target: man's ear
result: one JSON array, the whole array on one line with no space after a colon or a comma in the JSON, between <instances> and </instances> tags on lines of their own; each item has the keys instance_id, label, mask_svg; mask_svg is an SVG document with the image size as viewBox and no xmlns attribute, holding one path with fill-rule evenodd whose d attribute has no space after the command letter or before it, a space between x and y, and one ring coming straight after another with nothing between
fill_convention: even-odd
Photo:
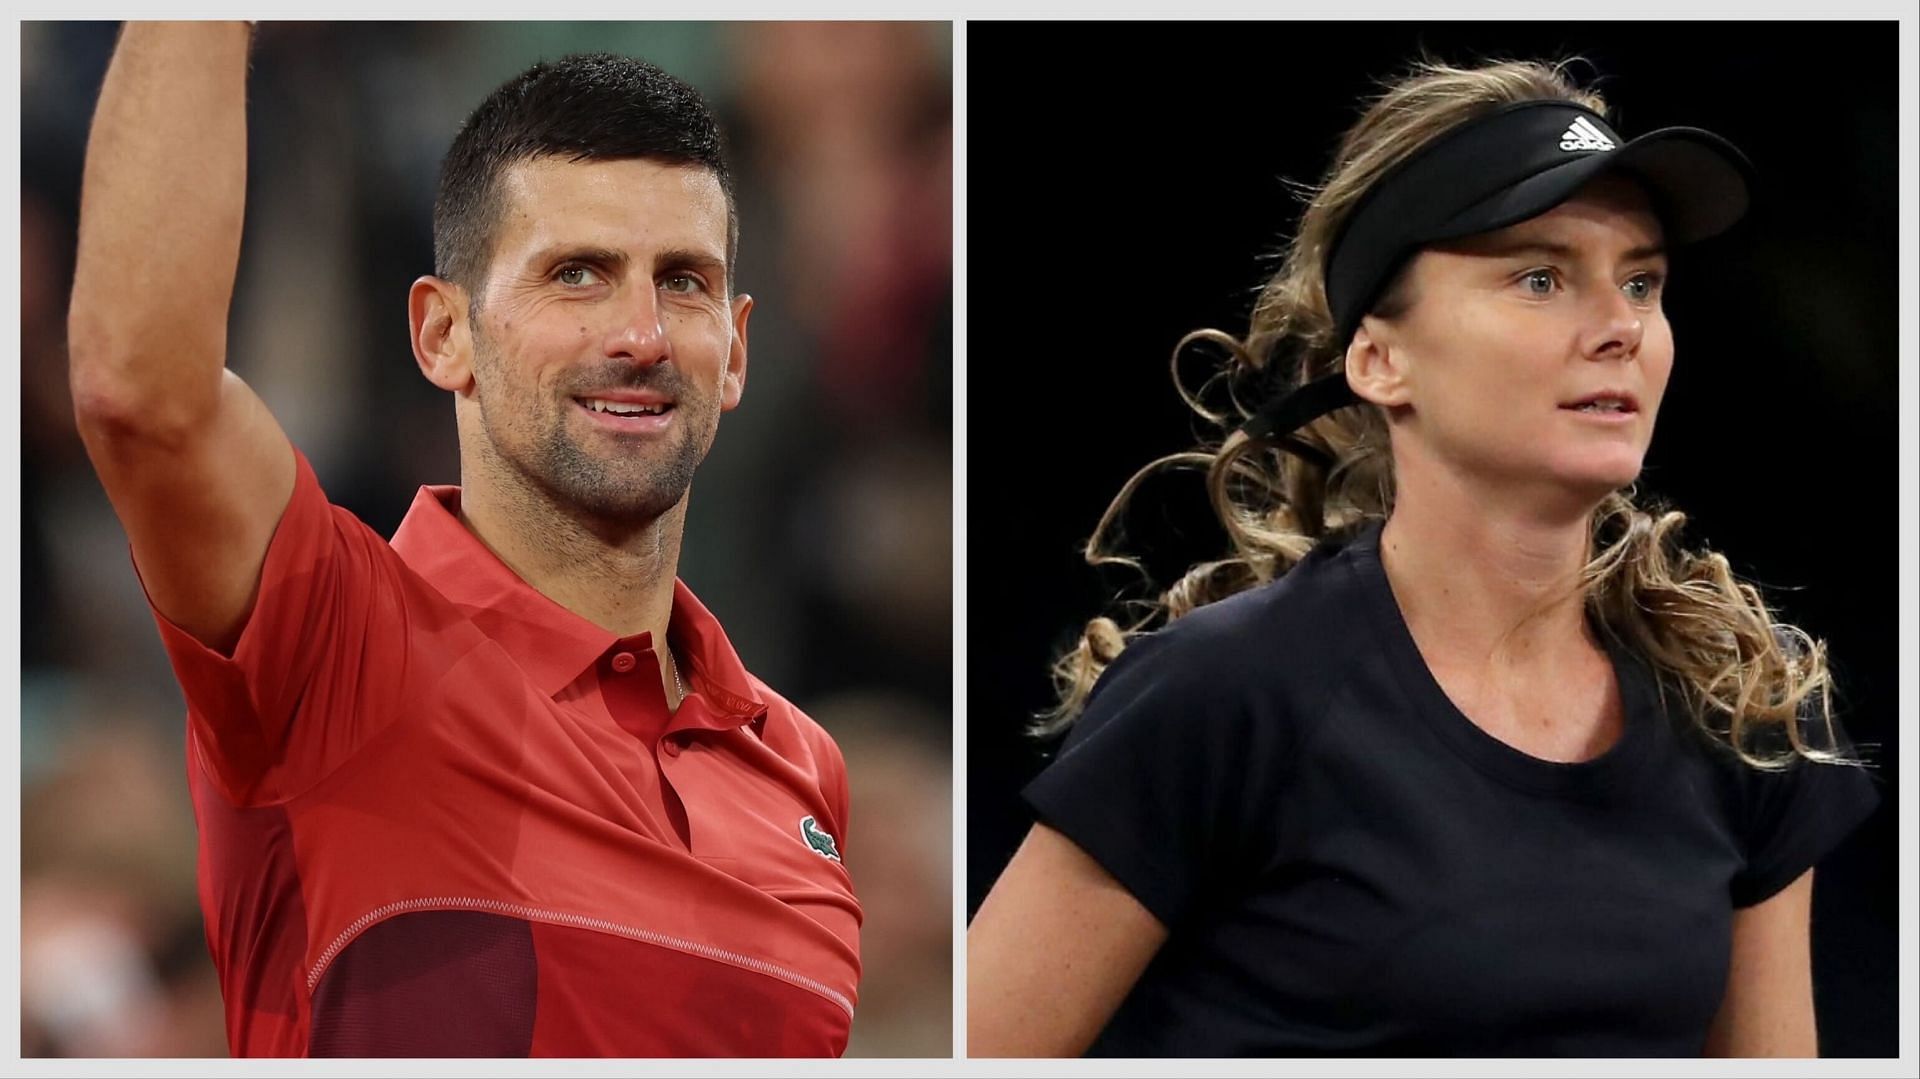
<instances>
[{"instance_id":1,"label":"man's ear","mask_svg":"<svg viewBox=\"0 0 1920 1079\"><path fill-rule=\"evenodd\" d=\"M418 278L411 286L408 303L412 346L416 361L424 376L437 387L455 393L465 393L472 385L472 342L468 320L468 299L465 289L454 283L431 275Z\"/></svg>"},{"instance_id":2,"label":"man's ear","mask_svg":"<svg viewBox=\"0 0 1920 1079\"><path fill-rule=\"evenodd\" d=\"M1388 322L1373 316L1365 316L1348 346L1344 363L1345 374L1350 388L1362 399L1386 408L1404 405L1410 402L1404 350L1397 349L1397 338Z\"/></svg>"},{"instance_id":3,"label":"man's ear","mask_svg":"<svg viewBox=\"0 0 1920 1079\"><path fill-rule=\"evenodd\" d=\"M748 321L754 302L750 295L742 293L735 296L731 303L733 330L726 371L723 380L721 404L722 411L729 411L738 406L743 394L747 368L748 346Z\"/></svg>"}]
</instances>

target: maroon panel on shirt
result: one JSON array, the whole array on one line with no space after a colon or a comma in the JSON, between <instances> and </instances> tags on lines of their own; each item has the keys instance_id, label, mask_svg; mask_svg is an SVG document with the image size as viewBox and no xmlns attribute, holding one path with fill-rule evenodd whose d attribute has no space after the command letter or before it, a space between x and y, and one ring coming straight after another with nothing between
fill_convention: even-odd
<instances>
[{"instance_id":1,"label":"maroon panel on shirt","mask_svg":"<svg viewBox=\"0 0 1920 1079\"><path fill-rule=\"evenodd\" d=\"M406 913L386 919L365 930L335 957L314 991L310 1056L524 1057L532 1044L538 978L530 924L520 919L476 911L438 910Z\"/></svg>"},{"instance_id":2,"label":"maroon panel on shirt","mask_svg":"<svg viewBox=\"0 0 1920 1079\"><path fill-rule=\"evenodd\" d=\"M565 926L537 923L531 926L540 961L540 998L532 1056L690 1057L764 1057L837 1056L845 1049L850 1018L841 1006L818 993L769 974L629 938ZM606 1000L644 1000L640 1008L609 1009Z\"/></svg>"}]
</instances>

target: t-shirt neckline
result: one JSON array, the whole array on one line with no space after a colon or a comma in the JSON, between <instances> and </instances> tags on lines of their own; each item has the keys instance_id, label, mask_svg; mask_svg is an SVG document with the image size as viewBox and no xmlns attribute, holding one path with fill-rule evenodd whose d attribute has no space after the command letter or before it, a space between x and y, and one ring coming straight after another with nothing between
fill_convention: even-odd
<instances>
[{"instance_id":1,"label":"t-shirt neckline","mask_svg":"<svg viewBox=\"0 0 1920 1079\"><path fill-rule=\"evenodd\" d=\"M1361 580L1378 639L1382 642L1398 681L1419 715L1449 747L1475 767L1507 785L1536 794L1575 798L1593 797L1617 786L1643 769L1660 711L1638 660L1610 642L1606 646L1622 699L1623 731L1614 744L1598 756L1580 762L1556 762L1533 756L1496 738L1464 715L1446 694L1421 655L1404 618L1380 557L1379 542L1384 521L1370 522L1349 545L1350 565Z\"/></svg>"}]
</instances>

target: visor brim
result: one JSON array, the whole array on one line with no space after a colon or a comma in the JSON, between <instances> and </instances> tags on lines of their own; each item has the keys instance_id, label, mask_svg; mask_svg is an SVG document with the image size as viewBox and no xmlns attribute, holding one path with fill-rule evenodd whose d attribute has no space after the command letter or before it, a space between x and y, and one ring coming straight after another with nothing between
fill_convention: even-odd
<instances>
[{"instance_id":1,"label":"visor brim","mask_svg":"<svg viewBox=\"0 0 1920 1079\"><path fill-rule=\"evenodd\" d=\"M1615 150L1584 155L1531 176L1454 215L1426 243L1454 239L1506 227L1542 215L1565 201L1598 176L1613 172L1626 172L1645 186L1664 227L1669 245L1692 243L1724 232L1743 216L1751 201L1752 167L1741 152L1725 139L1696 128L1675 127L1657 130L1625 143Z\"/></svg>"}]
</instances>

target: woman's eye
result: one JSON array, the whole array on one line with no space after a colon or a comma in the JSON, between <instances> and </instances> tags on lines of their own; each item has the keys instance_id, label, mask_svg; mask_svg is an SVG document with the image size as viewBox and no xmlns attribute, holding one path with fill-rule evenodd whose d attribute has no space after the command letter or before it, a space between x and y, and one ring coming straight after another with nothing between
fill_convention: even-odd
<instances>
[{"instance_id":1,"label":"woman's eye","mask_svg":"<svg viewBox=\"0 0 1920 1079\"><path fill-rule=\"evenodd\" d=\"M690 274L682 273L675 273L662 278L661 287L670 292L691 293L699 291L702 286L699 279Z\"/></svg>"},{"instance_id":2,"label":"woman's eye","mask_svg":"<svg viewBox=\"0 0 1920 1079\"><path fill-rule=\"evenodd\" d=\"M1553 270L1541 268L1526 272L1521 279L1522 286L1530 294L1536 296L1546 296L1552 293L1557 284L1557 278Z\"/></svg>"},{"instance_id":3,"label":"woman's eye","mask_svg":"<svg viewBox=\"0 0 1920 1079\"><path fill-rule=\"evenodd\" d=\"M555 277L563 284L574 287L579 287L594 283L597 279L597 275L590 269L584 266L572 265L561 269Z\"/></svg>"},{"instance_id":4,"label":"woman's eye","mask_svg":"<svg viewBox=\"0 0 1920 1079\"><path fill-rule=\"evenodd\" d=\"M1639 274L1627 281L1622 287L1623 292L1635 303L1644 303L1650 301L1658 291L1661 283L1658 277L1652 274Z\"/></svg>"}]
</instances>

